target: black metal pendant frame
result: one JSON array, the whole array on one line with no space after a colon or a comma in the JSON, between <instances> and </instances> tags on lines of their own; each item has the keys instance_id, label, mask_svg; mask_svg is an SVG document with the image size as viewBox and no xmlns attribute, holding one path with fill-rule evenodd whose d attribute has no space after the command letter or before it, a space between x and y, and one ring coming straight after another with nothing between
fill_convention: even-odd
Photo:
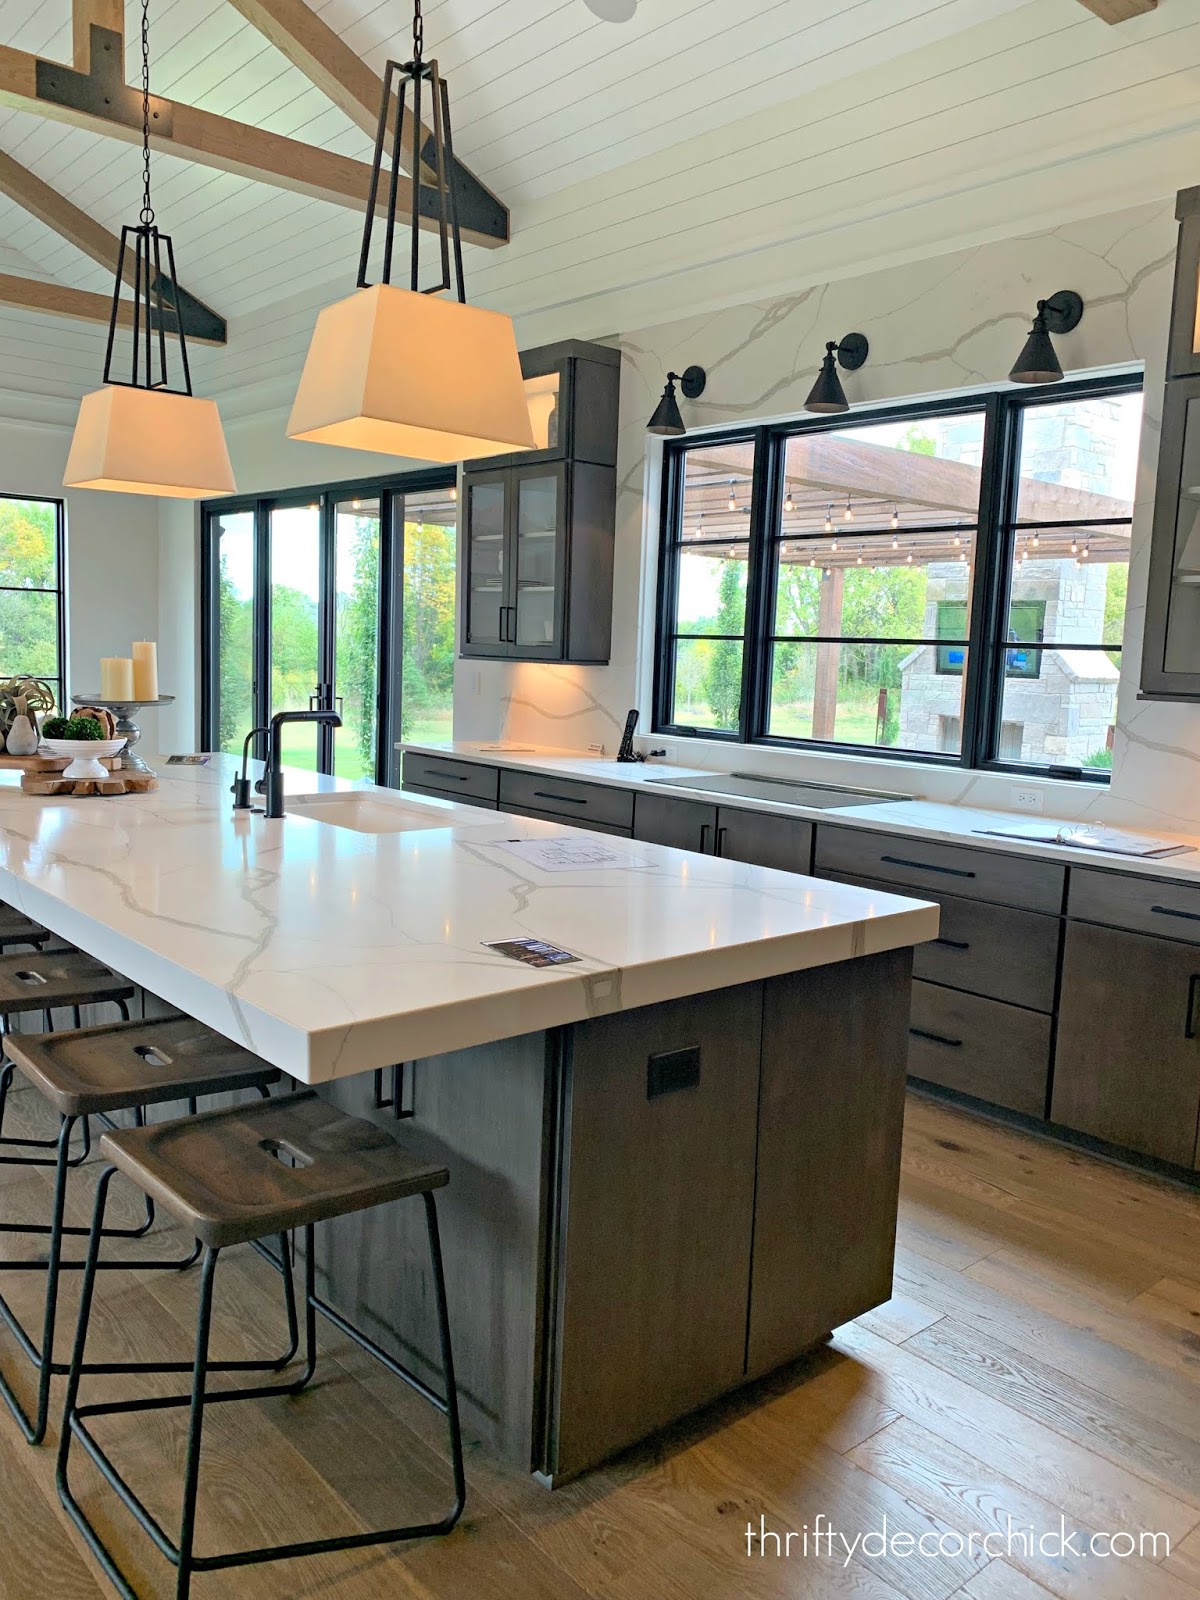
<instances>
[{"instance_id":1,"label":"black metal pendant frame","mask_svg":"<svg viewBox=\"0 0 1200 1600\"><path fill-rule=\"evenodd\" d=\"M466 303L457 190L450 178L454 162L448 91L435 60L414 59L406 63L388 60L377 128L357 280L359 289L371 286L370 259L385 153L388 161L388 197L380 282L390 285L392 278L399 179L406 164L411 172L412 195L410 211L411 240L409 286L415 293L438 294L453 289L460 303ZM426 192L433 190L435 215L438 221L440 280L423 288L420 283L420 218L429 213L422 207ZM410 88L412 97L412 134L409 163L404 162L404 123ZM423 138L422 104L426 90L431 100L433 139ZM422 175L424 168L431 165L435 182L426 184Z\"/></svg>"},{"instance_id":2,"label":"black metal pendant frame","mask_svg":"<svg viewBox=\"0 0 1200 1600\"><path fill-rule=\"evenodd\" d=\"M123 227L115 277L103 379L104 384L193 395L185 332L175 308L164 294L164 285L177 282L172 240L151 221ZM129 378L113 376L114 356L129 251L133 253L133 305L132 350ZM183 387L172 385L168 359L168 335L177 340Z\"/></svg>"}]
</instances>

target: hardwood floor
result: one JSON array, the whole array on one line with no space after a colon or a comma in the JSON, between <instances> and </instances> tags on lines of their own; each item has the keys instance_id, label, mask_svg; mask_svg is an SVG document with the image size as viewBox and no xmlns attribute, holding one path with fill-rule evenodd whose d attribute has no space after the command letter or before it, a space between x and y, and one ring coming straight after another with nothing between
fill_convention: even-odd
<instances>
[{"instance_id":1,"label":"hardwood floor","mask_svg":"<svg viewBox=\"0 0 1200 1600\"><path fill-rule=\"evenodd\" d=\"M554 1495L474 1449L468 1453L469 1510L454 1536L390 1555L370 1552L197 1578L196 1600L265 1600L269 1597L436 1600L942 1600L1197 1600L1200 1595L1200 1196L909 1096L895 1298L844 1329L818 1354ZM317 1535L428 1514L448 1499L440 1419L327 1326L319 1381L300 1401L218 1408L208 1416L198 1549ZM0 1414L0 1595L5 1600L96 1600L108 1590L57 1506L52 1450L29 1451ZM188 1353L195 1277L143 1271L106 1274L95 1346L118 1356ZM279 1340L279 1281L259 1259L239 1250L218 1277L219 1336L228 1355L261 1354ZM104 1435L153 1510L173 1525L183 1420L173 1415L110 1423ZM82 1461L77 1481L146 1597L174 1594L171 1575ZM1062 1519L1080 1547L1094 1535L1161 1533L1171 1542L1125 1559L1027 1545L1030 1531L1060 1537ZM835 1534L832 1556L747 1552L747 1527L799 1535L822 1515ZM885 1517L889 1535L944 1536L941 1550L924 1557L902 1545L847 1561L835 1536L878 1533ZM7 1216L44 1204L44 1182L0 1168L0 1196ZM41 1285L0 1273L0 1290L29 1316ZM2 1334L0 1359L28 1393L29 1372ZM37 1102L23 1091L13 1110L30 1116ZM73 1326L74 1284L66 1294L66 1332Z\"/></svg>"}]
</instances>

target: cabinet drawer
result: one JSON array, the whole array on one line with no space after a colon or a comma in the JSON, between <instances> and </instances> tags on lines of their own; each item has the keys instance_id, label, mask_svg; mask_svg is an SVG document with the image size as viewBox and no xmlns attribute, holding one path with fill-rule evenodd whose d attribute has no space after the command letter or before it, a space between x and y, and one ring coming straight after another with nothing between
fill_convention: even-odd
<instances>
[{"instance_id":1,"label":"cabinet drawer","mask_svg":"<svg viewBox=\"0 0 1200 1600\"><path fill-rule=\"evenodd\" d=\"M1034 1117L1044 1117L1050 1059L1051 1017L917 980L913 985L908 1070L910 1075Z\"/></svg>"},{"instance_id":2,"label":"cabinet drawer","mask_svg":"<svg viewBox=\"0 0 1200 1600\"><path fill-rule=\"evenodd\" d=\"M508 769L500 774L499 801L501 810L527 808L537 812L553 814L556 819L577 822L582 826L602 824L625 831L632 829L633 813L633 794L628 790Z\"/></svg>"},{"instance_id":3,"label":"cabinet drawer","mask_svg":"<svg viewBox=\"0 0 1200 1600\"><path fill-rule=\"evenodd\" d=\"M405 787L422 787L453 798L469 797L494 803L498 796L500 769L489 765L470 763L451 758L430 756L405 750L403 760L403 782Z\"/></svg>"},{"instance_id":4,"label":"cabinet drawer","mask_svg":"<svg viewBox=\"0 0 1200 1600\"><path fill-rule=\"evenodd\" d=\"M1068 903L1068 914L1073 918L1200 944L1200 886L1072 867Z\"/></svg>"},{"instance_id":5,"label":"cabinet drawer","mask_svg":"<svg viewBox=\"0 0 1200 1600\"><path fill-rule=\"evenodd\" d=\"M405 793L423 795L443 801L451 801L462 806L494 810L498 809L496 799L484 799L461 793L451 794L443 789L434 789L425 785L405 781L402 788Z\"/></svg>"},{"instance_id":6,"label":"cabinet drawer","mask_svg":"<svg viewBox=\"0 0 1200 1600\"><path fill-rule=\"evenodd\" d=\"M939 937L914 948L914 977L1049 1014L1054 1007L1061 923L1056 917L968 900L924 886L919 897L939 903L941 910ZM872 890L897 893L897 885L861 876L839 878Z\"/></svg>"},{"instance_id":7,"label":"cabinet drawer","mask_svg":"<svg viewBox=\"0 0 1200 1600\"><path fill-rule=\"evenodd\" d=\"M508 814L556 823L560 825L572 825L595 832L626 837L630 836L630 829L601 822L593 818L582 818L525 807L506 805L502 809Z\"/></svg>"},{"instance_id":8,"label":"cabinet drawer","mask_svg":"<svg viewBox=\"0 0 1200 1600\"><path fill-rule=\"evenodd\" d=\"M821 825L817 827L816 868L829 877L862 875L917 888L941 889L958 896L1057 915L1061 912L1066 868L1046 861L904 837Z\"/></svg>"},{"instance_id":9,"label":"cabinet drawer","mask_svg":"<svg viewBox=\"0 0 1200 1600\"><path fill-rule=\"evenodd\" d=\"M716 851L722 857L752 864L807 875L810 870L813 828L810 822L774 814L740 810L723 806L719 808Z\"/></svg>"},{"instance_id":10,"label":"cabinet drawer","mask_svg":"<svg viewBox=\"0 0 1200 1600\"><path fill-rule=\"evenodd\" d=\"M713 853L717 824L717 806L703 802L652 793L639 792L636 797L634 819L634 837L642 841L707 854Z\"/></svg>"}]
</instances>

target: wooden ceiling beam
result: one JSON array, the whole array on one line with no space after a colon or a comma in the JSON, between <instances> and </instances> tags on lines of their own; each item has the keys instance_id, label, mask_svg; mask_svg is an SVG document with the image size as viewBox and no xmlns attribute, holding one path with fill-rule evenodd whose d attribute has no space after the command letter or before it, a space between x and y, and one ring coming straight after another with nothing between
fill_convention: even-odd
<instances>
[{"instance_id":1,"label":"wooden ceiling beam","mask_svg":"<svg viewBox=\"0 0 1200 1600\"><path fill-rule=\"evenodd\" d=\"M113 304L111 296L76 289L56 283L0 273L0 305L92 323L108 328ZM118 324L125 329L133 326L133 301L121 300L118 311ZM216 342L196 335L192 342L211 343Z\"/></svg>"},{"instance_id":2,"label":"wooden ceiling beam","mask_svg":"<svg viewBox=\"0 0 1200 1600\"><path fill-rule=\"evenodd\" d=\"M302 0L229 0L237 11L373 140L376 135L383 90L382 79ZM456 156L452 164L451 180L457 188L460 218L481 222L487 218L508 237L509 211ZM424 182L435 182L433 135L424 121L419 132ZM402 151L412 151L416 129L411 107L406 104L402 132Z\"/></svg>"},{"instance_id":3,"label":"wooden ceiling beam","mask_svg":"<svg viewBox=\"0 0 1200 1600\"><path fill-rule=\"evenodd\" d=\"M151 145L155 150L361 212L367 203L371 170L368 164L158 96L151 96ZM134 143L141 138L141 95L113 74L113 52L104 48L111 35L92 24L92 74L86 76L69 67L0 44L0 104ZM494 218L461 216L463 241L494 249L507 241L507 212L500 227ZM432 231L439 225L433 189L424 189L421 226ZM411 212L412 182L401 175L397 180L398 215ZM386 211L388 184L382 184L377 209Z\"/></svg>"},{"instance_id":4,"label":"wooden ceiling beam","mask_svg":"<svg viewBox=\"0 0 1200 1600\"><path fill-rule=\"evenodd\" d=\"M119 257L120 239L7 154L0 151L0 191L87 256L113 272ZM228 336L224 318L163 275L163 298L175 308L182 320L184 332L188 338L202 338L207 342L224 344ZM135 265L133 257L126 252L124 279L133 286Z\"/></svg>"},{"instance_id":5,"label":"wooden ceiling beam","mask_svg":"<svg viewBox=\"0 0 1200 1600\"><path fill-rule=\"evenodd\" d=\"M122 76L124 75L124 0L72 0L73 66L82 74L90 74L92 58L92 25L97 26L116 36L115 41L109 41L107 49L116 51Z\"/></svg>"},{"instance_id":6,"label":"wooden ceiling beam","mask_svg":"<svg viewBox=\"0 0 1200 1600\"><path fill-rule=\"evenodd\" d=\"M1111 25L1115 25L1152 12L1157 9L1158 0L1079 0L1082 5L1103 21Z\"/></svg>"}]
</instances>

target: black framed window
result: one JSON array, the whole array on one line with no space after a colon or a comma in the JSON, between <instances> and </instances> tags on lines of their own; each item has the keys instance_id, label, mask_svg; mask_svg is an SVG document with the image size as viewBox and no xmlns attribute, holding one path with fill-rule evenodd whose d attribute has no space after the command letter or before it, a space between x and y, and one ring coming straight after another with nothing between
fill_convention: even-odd
<instances>
[{"instance_id":1,"label":"black framed window","mask_svg":"<svg viewBox=\"0 0 1200 1600\"><path fill-rule=\"evenodd\" d=\"M875 753L900 759L1062 773L1103 782L1111 763L1141 410L1141 378L1121 377L890 408L860 420L821 419L671 443L666 447L655 704L656 730L775 745Z\"/></svg>"},{"instance_id":2,"label":"black framed window","mask_svg":"<svg viewBox=\"0 0 1200 1600\"><path fill-rule=\"evenodd\" d=\"M0 495L0 677L29 676L46 681L53 690L59 707L64 698L65 627L64 610L64 509L62 500Z\"/></svg>"},{"instance_id":3,"label":"black framed window","mask_svg":"<svg viewBox=\"0 0 1200 1600\"><path fill-rule=\"evenodd\" d=\"M394 744L398 738L448 738L452 719L457 528L456 475L441 467L370 482L352 481L267 496L207 503L203 509L202 737L206 748L239 753L246 735L280 710L320 707L339 710L344 726L335 730L304 723L287 726L283 760L302 769L393 782L398 770Z\"/></svg>"}]
</instances>

